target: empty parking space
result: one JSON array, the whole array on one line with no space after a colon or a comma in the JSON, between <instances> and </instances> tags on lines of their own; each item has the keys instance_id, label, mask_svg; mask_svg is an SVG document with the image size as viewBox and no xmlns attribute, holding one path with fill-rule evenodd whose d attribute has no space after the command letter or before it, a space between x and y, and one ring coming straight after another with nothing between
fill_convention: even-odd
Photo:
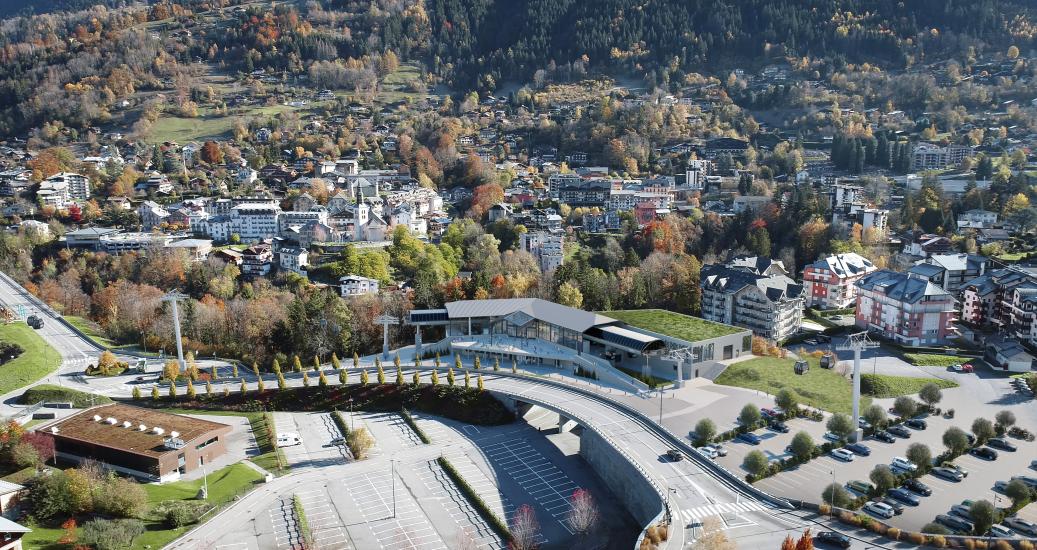
<instances>
[{"instance_id":1,"label":"empty parking space","mask_svg":"<svg viewBox=\"0 0 1037 550\"><path fill-rule=\"evenodd\" d=\"M505 542L500 538L461 492L435 459L426 462L419 472L419 476L427 489L454 521L458 533L464 533L474 541L479 548L500 549L505 548ZM471 487L487 501L493 500L492 493L479 489ZM462 474L465 480L471 484L471 471ZM455 469L459 469L457 463L453 462ZM489 491L496 491L496 487L492 487ZM506 517L499 513L499 517Z\"/></svg>"},{"instance_id":2,"label":"empty parking space","mask_svg":"<svg viewBox=\"0 0 1037 550\"><path fill-rule=\"evenodd\" d=\"M304 550L304 543L294 514L291 496L286 496L281 498L267 511L273 528L273 534L274 543L279 550Z\"/></svg>"},{"instance_id":3,"label":"empty parking space","mask_svg":"<svg viewBox=\"0 0 1037 550\"><path fill-rule=\"evenodd\" d=\"M413 498L403 486L399 479L395 480L390 472L375 472L355 475L343 482L347 492L362 516L363 524L355 527L368 530L382 549L411 548L418 550L447 549L446 545Z\"/></svg>"},{"instance_id":4,"label":"empty parking space","mask_svg":"<svg viewBox=\"0 0 1037 550\"><path fill-rule=\"evenodd\" d=\"M495 468L505 472L527 492L536 502L571 534L573 531L566 520L571 509L570 496L579 487L571 479L525 440L511 440L487 445L482 449Z\"/></svg>"},{"instance_id":5,"label":"empty parking space","mask_svg":"<svg viewBox=\"0 0 1037 550\"><path fill-rule=\"evenodd\" d=\"M325 489L321 488L296 493L303 507L313 538L316 547L325 550L346 550L351 548L345 529L334 506Z\"/></svg>"}]
</instances>

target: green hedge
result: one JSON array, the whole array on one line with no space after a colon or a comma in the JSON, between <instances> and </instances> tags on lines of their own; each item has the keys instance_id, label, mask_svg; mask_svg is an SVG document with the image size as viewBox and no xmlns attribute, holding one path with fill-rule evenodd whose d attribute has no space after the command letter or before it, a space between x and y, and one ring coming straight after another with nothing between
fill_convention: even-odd
<instances>
[{"instance_id":1,"label":"green hedge","mask_svg":"<svg viewBox=\"0 0 1037 550\"><path fill-rule=\"evenodd\" d=\"M300 498L298 495L293 495L293 510L297 520L297 524L304 541L306 548L313 548L313 535L306 516L305 511Z\"/></svg>"},{"instance_id":2,"label":"green hedge","mask_svg":"<svg viewBox=\"0 0 1037 550\"><path fill-rule=\"evenodd\" d=\"M415 433L424 444L430 444L431 440L417 424L410 413L404 408L402 408L400 413L406 423Z\"/></svg>"},{"instance_id":3,"label":"green hedge","mask_svg":"<svg viewBox=\"0 0 1037 550\"><path fill-rule=\"evenodd\" d=\"M343 437L348 437L350 431L348 426L345 420L342 416L341 412L336 410L332 414L332 418L334 422L340 431Z\"/></svg>"},{"instance_id":4,"label":"green hedge","mask_svg":"<svg viewBox=\"0 0 1037 550\"><path fill-rule=\"evenodd\" d=\"M941 389L958 388L958 384L952 381L936 378L923 378L873 374L861 374L861 390L862 394L877 398L888 398L918 393L923 386L932 383Z\"/></svg>"},{"instance_id":5,"label":"green hedge","mask_svg":"<svg viewBox=\"0 0 1037 550\"><path fill-rule=\"evenodd\" d=\"M505 540L510 542L512 538L510 530L504 520L495 513L466 481L445 457L439 457L437 461L447 474L454 482L465 496L493 529L499 533Z\"/></svg>"}]
</instances>

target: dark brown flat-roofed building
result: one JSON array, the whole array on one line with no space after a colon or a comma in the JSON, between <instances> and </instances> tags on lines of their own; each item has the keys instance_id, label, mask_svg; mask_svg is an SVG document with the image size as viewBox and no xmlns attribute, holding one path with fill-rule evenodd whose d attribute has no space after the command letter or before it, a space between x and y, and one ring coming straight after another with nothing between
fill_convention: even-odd
<instances>
[{"instance_id":1,"label":"dark brown flat-roofed building","mask_svg":"<svg viewBox=\"0 0 1037 550\"><path fill-rule=\"evenodd\" d=\"M151 481L165 482L179 479L181 475L199 468L226 452L226 438L232 428L225 424L118 403L113 403L90 408L40 428L54 437L56 454L60 458L77 462L88 459L103 463L115 471Z\"/></svg>"}]
</instances>

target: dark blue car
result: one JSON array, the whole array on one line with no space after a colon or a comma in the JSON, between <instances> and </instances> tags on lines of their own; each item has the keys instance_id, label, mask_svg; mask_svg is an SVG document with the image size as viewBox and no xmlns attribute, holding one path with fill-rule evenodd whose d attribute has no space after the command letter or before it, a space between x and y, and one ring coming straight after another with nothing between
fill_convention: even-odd
<instances>
[{"instance_id":1,"label":"dark blue car","mask_svg":"<svg viewBox=\"0 0 1037 550\"><path fill-rule=\"evenodd\" d=\"M758 436L752 433L748 433L739 434L738 439L744 442L748 443L752 445L758 445L761 443L762 439Z\"/></svg>"},{"instance_id":2,"label":"dark blue car","mask_svg":"<svg viewBox=\"0 0 1037 550\"><path fill-rule=\"evenodd\" d=\"M844 447L850 451L857 455L864 456L869 456L871 452L868 447L860 443L853 443Z\"/></svg>"},{"instance_id":3,"label":"dark blue car","mask_svg":"<svg viewBox=\"0 0 1037 550\"><path fill-rule=\"evenodd\" d=\"M920 500L916 495L905 489L901 488L893 488L886 492L889 497L908 505L915 506L919 505Z\"/></svg>"}]
</instances>

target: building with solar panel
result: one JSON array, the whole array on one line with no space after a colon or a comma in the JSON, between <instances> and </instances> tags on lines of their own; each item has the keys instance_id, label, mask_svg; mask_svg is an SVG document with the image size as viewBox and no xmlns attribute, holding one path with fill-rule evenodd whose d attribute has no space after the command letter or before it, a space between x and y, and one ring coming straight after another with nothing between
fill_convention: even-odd
<instances>
[{"instance_id":1,"label":"building with solar panel","mask_svg":"<svg viewBox=\"0 0 1037 550\"><path fill-rule=\"evenodd\" d=\"M631 383L630 374L645 374L672 379L681 371L681 380L698 376L696 363L733 358L752 351L750 331L661 310L642 310L637 317L627 312L616 312L618 316L629 317L629 322L600 313L590 312L535 298L511 299L467 300L447 303L443 309L411 310L407 322L416 328L415 354L425 357L438 353L444 355L479 356L484 364L495 359L508 367L512 363L542 366L594 374L598 378ZM678 325L700 327L708 323L708 331L677 331L664 328ZM665 321L653 330L646 329L645 318ZM433 340L423 347L422 340Z\"/></svg>"}]
</instances>

